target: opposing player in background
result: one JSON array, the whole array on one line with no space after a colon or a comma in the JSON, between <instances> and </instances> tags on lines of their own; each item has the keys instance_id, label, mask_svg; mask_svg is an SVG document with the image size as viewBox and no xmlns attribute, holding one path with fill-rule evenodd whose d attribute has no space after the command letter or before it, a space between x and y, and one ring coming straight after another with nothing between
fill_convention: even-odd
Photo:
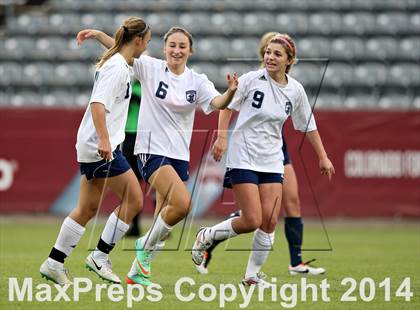
<instances>
[{"instance_id":1,"label":"opposing player in background","mask_svg":"<svg viewBox=\"0 0 420 310\"><path fill-rule=\"evenodd\" d=\"M325 273L325 268L311 266L310 264L313 260L303 263L301 251L303 240L303 223L301 215L301 206L298 191L298 183L295 171L288 153L286 141L283 134L283 145L282 150L283 154L284 176L282 191L282 195L281 208L285 211L284 226L285 235L288 243L290 258L290 264L288 268L290 275L304 274L317 275ZM219 161L227 149L227 133L223 131L219 130L218 134L218 138L213 146L212 153L216 161ZM216 240L206 252L202 264L196 266L198 271L203 274L207 274L209 265L212 258L212 253L218 244L222 242ZM267 32L261 39L258 51L259 58L263 67L265 50L269 42L277 35L281 35L276 32ZM240 215L240 211L236 211L228 217L236 217Z\"/></svg>"},{"instance_id":2,"label":"opposing player in background","mask_svg":"<svg viewBox=\"0 0 420 310\"><path fill-rule=\"evenodd\" d=\"M113 283L121 283L119 277L113 272L108 254L127 231L132 218L139 213L143 206L143 196L139 184L133 171L117 146L124 140L124 131L131 92L130 79L130 67L147 47L151 36L150 28L141 18L131 17L125 20L115 33L115 42L101 58L96 67L95 80L91 97L77 134L77 160L80 164L81 177L79 202L77 206L65 219L62 225L55 244L48 257L40 267L40 272L42 276L60 285L71 283L67 271L64 267L64 261L71 253L76 246L85 231L85 227L88 222L97 212L102 200L104 191L108 188L121 198L121 203L109 217L96 248L86 259L86 267L95 272L102 278Z\"/></svg>"},{"instance_id":3,"label":"opposing player in background","mask_svg":"<svg viewBox=\"0 0 420 310\"><path fill-rule=\"evenodd\" d=\"M141 84L137 80L133 80L131 84L132 89L132 93L129 105L128 111L127 122L125 128L125 139L121 146L122 152L124 156L127 160L136 176L139 182L143 182L140 171L137 164L137 158L134 154L134 149L136 137L137 130L138 118L140 108L141 100ZM137 213L133 219L130 227L125 236L134 236L138 237L140 234L140 213Z\"/></svg>"},{"instance_id":4,"label":"opposing player in background","mask_svg":"<svg viewBox=\"0 0 420 310\"><path fill-rule=\"evenodd\" d=\"M268 42L264 55L264 68L245 74L239 78L239 87L228 109L220 112L218 134L227 133L232 109L239 110L239 115L231 137L226 162L225 187L232 188L241 210L239 216L228 219L211 227L201 228L198 233L192 249L192 260L197 265L201 265L207 251L215 241L222 241L244 233L255 231L252 246L244 278L242 284L249 285L269 286L259 275L260 270L267 258L274 242L274 233L280 212L284 166L282 131L284 122L291 116L295 129L305 132L318 157L321 174L330 177L336 172L324 148L303 86L288 74L296 59L296 49L293 41L288 35L278 35ZM220 160L220 154L214 154L215 160Z\"/></svg>"},{"instance_id":5,"label":"opposing player in background","mask_svg":"<svg viewBox=\"0 0 420 310\"><path fill-rule=\"evenodd\" d=\"M127 283L137 283L150 286L152 252L163 245L163 241L175 225L187 216L191 208L191 196L184 182L189 179L189 150L196 107L200 106L203 111L208 114L215 109L224 109L231 100L236 91L238 81L236 75L227 75L228 88L225 93L220 94L204 74L198 74L186 67L188 59L193 54L193 42L191 34L182 27L173 27L164 35L164 52L166 61L147 56L142 56L134 61L133 69L134 77L138 79L142 86L142 96L135 149L134 153L138 155L138 162L143 177L156 191L157 206L155 220L152 226L147 233L136 241L136 257L126 279ZM78 33L78 41L82 42L87 38L94 38L109 48L114 39L99 30L87 29Z\"/></svg>"}]
</instances>

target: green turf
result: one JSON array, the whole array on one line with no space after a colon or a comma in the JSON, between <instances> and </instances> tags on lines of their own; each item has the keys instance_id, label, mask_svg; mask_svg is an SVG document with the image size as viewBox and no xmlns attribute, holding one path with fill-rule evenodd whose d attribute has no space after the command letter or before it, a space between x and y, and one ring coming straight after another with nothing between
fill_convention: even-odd
<instances>
[{"instance_id":1,"label":"green turf","mask_svg":"<svg viewBox=\"0 0 420 310\"><path fill-rule=\"evenodd\" d=\"M324 278L329 282L328 296L331 302L323 302L318 289L318 301L314 302L308 290L308 301L304 302L300 291L301 278L293 277L287 274L288 254L284 236L278 229L274 250L271 254L263 270L270 278L275 277L277 281L277 301L271 301L271 294L266 292L264 302L258 301L258 295L256 291L247 309L282 309L282 300L279 294L280 287L285 283L298 284L297 305L293 309L420 309L420 233L419 226L415 224L406 225L391 222L379 225L363 224L357 225L345 223L341 225L326 223L333 251L308 251L303 253L305 259L316 257L317 263L327 268L327 275L320 277L308 277L306 282L318 285ZM201 301L198 297L199 287L205 283L212 283L218 289L222 283L235 285L239 294L234 302L226 302L225 309L238 309L243 302L238 286L246 266L251 235L237 237L228 244L229 251L225 251L222 246L217 250L208 275L202 276L197 274L191 260L189 251L185 249L191 246L196 226L188 233L188 226L179 243L180 227L178 227L165 248L169 250L159 254L153 264L153 281L161 285L163 297L160 302L140 301L133 304L133 309L219 309L219 290L215 300L211 302ZM34 287L41 283L50 283L41 278L38 270L54 242L61 223L58 219L54 225L51 221L34 223L13 220L3 221L0 228L0 309L127 309L127 301L125 293L121 302L114 302L109 300L104 289L101 295L102 302L95 302L95 290L87 294L82 294L79 301L39 302L9 302L9 277L17 277L21 286L24 277L33 277L34 297L38 290ZM84 260L88 253L90 238L94 247L101 229L100 225L91 235L92 229L90 225L81 242L66 263L72 277L88 277L94 284L106 284L94 274L85 269ZM360 300L359 285L350 296L357 296L357 302L344 302L339 300L351 284L341 285L341 281L347 277L354 278L359 284L361 279L368 277L372 278L376 284L375 298L370 303ZM123 279L130 266L134 253L131 249L135 239L124 239L114 250L111 256L115 270ZM309 249L328 248L328 243L321 226L308 224L305 229L305 240L304 247ZM182 294L187 295L192 292L197 295L192 302L181 302L174 293L174 285L177 280L185 276L194 279L196 286L183 285ZM403 297L395 297L395 291L406 276L410 278L413 295L410 302L405 302ZM384 301L384 288L378 288L379 283L387 277L391 279L390 302ZM53 286L52 299L57 294ZM289 296L291 290L286 290Z\"/></svg>"}]
</instances>

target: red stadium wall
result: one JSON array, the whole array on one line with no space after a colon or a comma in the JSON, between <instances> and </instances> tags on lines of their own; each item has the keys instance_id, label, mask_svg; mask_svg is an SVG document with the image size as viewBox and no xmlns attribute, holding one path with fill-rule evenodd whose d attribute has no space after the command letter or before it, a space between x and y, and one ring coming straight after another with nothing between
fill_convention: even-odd
<instances>
[{"instance_id":1,"label":"red stadium wall","mask_svg":"<svg viewBox=\"0 0 420 310\"><path fill-rule=\"evenodd\" d=\"M78 110L62 110L40 109L33 110L21 109L0 109L0 142L2 147L0 153L0 160L9 163L9 167L3 163L1 183L6 179L8 184L12 180L9 188L0 188L0 212L4 213L48 211L53 202L73 177L78 168L74 146L77 131L83 112Z\"/></svg>"},{"instance_id":2,"label":"red stadium wall","mask_svg":"<svg viewBox=\"0 0 420 310\"><path fill-rule=\"evenodd\" d=\"M308 142L304 141L301 148L302 134L294 131L290 122L286 126L286 135L290 154L298 176L303 212L305 216L341 216L420 217L420 111L397 112L393 111L383 112L347 112L318 111L316 115L318 126L324 143L336 169L336 174L331 182L319 175L317 159ZM83 112L78 110L24 109L0 109L0 213L47 212L78 171L74 147L76 134ZM212 139L212 132L205 132L216 127L217 121L217 113L209 117L197 112L195 128L202 130L193 135L191 154L191 171L199 164L203 154L208 148ZM210 215L223 215L235 209L232 193L226 190L223 194L205 214ZM146 212L152 212L152 201L149 196L146 202ZM105 210L109 210L115 201L109 200L106 204Z\"/></svg>"}]
</instances>

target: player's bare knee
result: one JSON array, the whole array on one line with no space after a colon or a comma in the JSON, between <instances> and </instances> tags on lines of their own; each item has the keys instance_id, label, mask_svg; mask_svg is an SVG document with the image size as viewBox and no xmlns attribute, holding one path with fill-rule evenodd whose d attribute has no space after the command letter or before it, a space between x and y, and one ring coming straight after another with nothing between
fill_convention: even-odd
<instances>
[{"instance_id":1,"label":"player's bare knee","mask_svg":"<svg viewBox=\"0 0 420 310\"><path fill-rule=\"evenodd\" d=\"M276 226L277 222L278 221L274 219L270 219L270 220L263 222L261 226L260 225L260 229L267 233L271 233L275 231Z\"/></svg>"},{"instance_id":2,"label":"player's bare knee","mask_svg":"<svg viewBox=\"0 0 420 310\"><path fill-rule=\"evenodd\" d=\"M95 216L96 212L97 209L93 210L85 208L81 208L79 205L77 208L73 210L70 214L70 217L78 223L83 226L87 224L91 218L92 218Z\"/></svg>"},{"instance_id":3,"label":"player's bare knee","mask_svg":"<svg viewBox=\"0 0 420 310\"><path fill-rule=\"evenodd\" d=\"M166 223L170 223L168 221L175 223L176 223L185 218L187 214L186 210L185 209L173 206L168 206L167 209L162 210L163 213L164 211L165 217L162 218L168 222Z\"/></svg>"},{"instance_id":4,"label":"player's bare knee","mask_svg":"<svg viewBox=\"0 0 420 310\"><path fill-rule=\"evenodd\" d=\"M170 201L170 205L172 205L176 207L177 213L178 213L184 217L188 215L191 208L191 201L189 197L180 197L177 199L172 199L174 200Z\"/></svg>"},{"instance_id":5,"label":"player's bare knee","mask_svg":"<svg viewBox=\"0 0 420 310\"><path fill-rule=\"evenodd\" d=\"M295 198L284 200L284 206L286 213L287 216L292 217L296 217L300 216L301 212L301 208L300 201L298 197Z\"/></svg>"},{"instance_id":6,"label":"player's bare knee","mask_svg":"<svg viewBox=\"0 0 420 310\"><path fill-rule=\"evenodd\" d=\"M183 205L179 207L177 211L178 211L178 214L180 218L185 218L189 214L191 207L190 209L190 204L183 204Z\"/></svg>"},{"instance_id":7,"label":"player's bare knee","mask_svg":"<svg viewBox=\"0 0 420 310\"><path fill-rule=\"evenodd\" d=\"M99 205L95 202L88 202L78 206L78 209L79 213L85 217L89 218L89 219L95 215L98 209Z\"/></svg>"},{"instance_id":8,"label":"player's bare knee","mask_svg":"<svg viewBox=\"0 0 420 310\"><path fill-rule=\"evenodd\" d=\"M285 199L284 202L284 207L288 210L300 210L300 201L298 197L290 197L292 198Z\"/></svg>"},{"instance_id":9,"label":"player's bare knee","mask_svg":"<svg viewBox=\"0 0 420 310\"><path fill-rule=\"evenodd\" d=\"M131 197L129 203L129 208L137 213L139 213L143 208L143 201L140 196L133 196L135 197Z\"/></svg>"},{"instance_id":10,"label":"player's bare knee","mask_svg":"<svg viewBox=\"0 0 420 310\"><path fill-rule=\"evenodd\" d=\"M253 231L260 227L262 224L262 218L257 216L255 217L247 218L245 219L246 223L246 226L249 232Z\"/></svg>"}]
</instances>

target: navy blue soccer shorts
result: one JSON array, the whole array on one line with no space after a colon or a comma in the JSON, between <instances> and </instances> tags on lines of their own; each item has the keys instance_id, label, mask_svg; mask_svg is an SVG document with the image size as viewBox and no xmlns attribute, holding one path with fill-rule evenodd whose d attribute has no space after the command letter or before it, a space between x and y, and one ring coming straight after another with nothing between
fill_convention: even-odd
<instances>
[{"instance_id":1,"label":"navy blue soccer shorts","mask_svg":"<svg viewBox=\"0 0 420 310\"><path fill-rule=\"evenodd\" d=\"M147 182L151 175L158 169L163 166L167 165L171 165L177 173L182 181L187 181L189 177L189 162L182 160L170 158L165 156L150 154L145 154L143 153L138 155L137 160L138 167L144 180Z\"/></svg>"},{"instance_id":2,"label":"navy blue soccer shorts","mask_svg":"<svg viewBox=\"0 0 420 310\"><path fill-rule=\"evenodd\" d=\"M104 178L117 176L124 173L130 169L130 166L121 151L117 148L113 153L113 160L108 162L104 160L105 159L96 162L84 163L80 163L80 170L81 174L86 176L87 180L99 178Z\"/></svg>"},{"instance_id":3,"label":"navy blue soccer shorts","mask_svg":"<svg viewBox=\"0 0 420 310\"><path fill-rule=\"evenodd\" d=\"M234 169L227 168L224 178L223 186L226 188L232 188L232 185L246 183L252 183L257 185L267 183L283 183L283 174L279 173L272 173L253 171L255 170L232 168Z\"/></svg>"}]
</instances>

